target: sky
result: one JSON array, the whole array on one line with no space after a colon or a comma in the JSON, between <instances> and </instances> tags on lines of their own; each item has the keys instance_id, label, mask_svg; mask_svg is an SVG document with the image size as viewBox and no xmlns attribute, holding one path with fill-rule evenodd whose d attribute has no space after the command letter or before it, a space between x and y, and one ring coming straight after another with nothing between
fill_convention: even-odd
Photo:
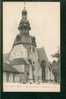
<instances>
[{"instance_id":1,"label":"sky","mask_svg":"<svg viewBox=\"0 0 66 99\"><path fill-rule=\"evenodd\" d=\"M37 45L38 48L43 47L44 47L45 50L48 58L50 62L51 60L52 62L52 57L51 55L55 53L58 49L59 47L60 49L60 2L26 2L25 7L26 5L26 9L28 13L28 16L27 16L30 23L31 27L30 35L35 36ZM15 38L18 33L19 33L18 28L19 23L21 18L21 14L24 7L24 2L3 2L3 53L8 53L11 49Z\"/></svg>"}]
</instances>

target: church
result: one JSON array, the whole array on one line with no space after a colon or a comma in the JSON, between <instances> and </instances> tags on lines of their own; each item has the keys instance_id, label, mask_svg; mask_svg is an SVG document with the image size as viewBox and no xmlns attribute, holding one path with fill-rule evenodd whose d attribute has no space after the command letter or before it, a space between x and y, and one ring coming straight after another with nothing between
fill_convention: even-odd
<instances>
[{"instance_id":1,"label":"church","mask_svg":"<svg viewBox=\"0 0 66 99\"><path fill-rule=\"evenodd\" d=\"M3 81L5 82L24 83L40 83L49 82L54 80L54 77L51 69L50 68L50 63L48 59L45 51L44 48L38 48L36 43L36 39L33 35L32 37L29 32L30 32L31 28L30 23L27 17L27 11L25 7L24 6L24 10L23 8L21 15L22 13L22 17L21 19L18 27L19 33L20 34L17 34L13 44L12 47L11 51L8 54L8 60L5 61L4 59L3 64Z\"/></svg>"}]
</instances>

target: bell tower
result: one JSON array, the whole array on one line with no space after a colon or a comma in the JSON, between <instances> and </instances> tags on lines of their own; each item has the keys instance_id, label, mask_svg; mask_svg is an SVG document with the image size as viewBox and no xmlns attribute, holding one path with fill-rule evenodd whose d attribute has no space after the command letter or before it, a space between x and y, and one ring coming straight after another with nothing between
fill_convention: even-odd
<instances>
[{"instance_id":1,"label":"bell tower","mask_svg":"<svg viewBox=\"0 0 66 99\"><path fill-rule=\"evenodd\" d=\"M31 81L36 80L36 77L34 77L37 70L35 69L39 66L38 59L38 55L36 45L37 47L35 37L31 35L30 34L29 32L31 29L30 23L27 17L27 11L24 4L24 7L21 13L21 19L18 27L19 33L20 34L17 34L13 44L12 49L10 53L10 60L11 62L15 60L19 61L18 65L16 65L16 61L14 65L16 69L17 68L21 70L21 71L24 70L24 73L27 77L29 73L29 79L33 80ZM23 67L21 61L23 60L25 60L27 63L27 65L24 64ZM24 67L24 69L21 68ZM28 72L25 72L26 71Z\"/></svg>"},{"instance_id":2,"label":"bell tower","mask_svg":"<svg viewBox=\"0 0 66 99\"><path fill-rule=\"evenodd\" d=\"M19 33L18 35L17 33L17 35L14 42L13 46L21 44L25 45L23 46L29 49L31 49L32 45L34 47L36 47L36 44L35 37L30 35L29 30L30 32L31 28L30 23L27 17L27 11L25 6L25 2L24 5L24 7L21 13L21 19L18 27Z\"/></svg>"},{"instance_id":3,"label":"bell tower","mask_svg":"<svg viewBox=\"0 0 66 99\"><path fill-rule=\"evenodd\" d=\"M18 29L21 35L24 34L29 35L29 31L31 30L30 24L27 18L27 12L25 7L25 3L24 5L24 9L22 11L22 17L19 24Z\"/></svg>"}]
</instances>

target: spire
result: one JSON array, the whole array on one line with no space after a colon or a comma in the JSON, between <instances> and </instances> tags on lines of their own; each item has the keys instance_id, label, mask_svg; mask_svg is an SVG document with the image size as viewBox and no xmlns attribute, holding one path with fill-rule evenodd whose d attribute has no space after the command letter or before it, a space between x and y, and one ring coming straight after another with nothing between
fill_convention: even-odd
<instances>
[{"instance_id":1,"label":"spire","mask_svg":"<svg viewBox=\"0 0 66 99\"><path fill-rule=\"evenodd\" d=\"M25 8L26 3L24 1L24 10Z\"/></svg>"},{"instance_id":2,"label":"spire","mask_svg":"<svg viewBox=\"0 0 66 99\"><path fill-rule=\"evenodd\" d=\"M24 3L24 8L22 12L22 16L27 16L27 10L26 12L25 1Z\"/></svg>"},{"instance_id":3,"label":"spire","mask_svg":"<svg viewBox=\"0 0 66 99\"><path fill-rule=\"evenodd\" d=\"M25 5L25 1L24 3L24 7L22 11L22 18L19 25L18 30L19 30L21 34L29 34L29 30L31 29L29 21L27 19L27 11Z\"/></svg>"}]
</instances>

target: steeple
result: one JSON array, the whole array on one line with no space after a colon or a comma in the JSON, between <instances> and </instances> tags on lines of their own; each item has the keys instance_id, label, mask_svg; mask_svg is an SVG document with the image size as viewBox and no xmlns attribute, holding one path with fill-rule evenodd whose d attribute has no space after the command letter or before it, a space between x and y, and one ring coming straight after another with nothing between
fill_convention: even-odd
<instances>
[{"instance_id":1,"label":"steeple","mask_svg":"<svg viewBox=\"0 0 66 99\"><path fill-rule=\"evenodd\" d=\"M29 34L29 30L31 29L30 24L27 18L27 11L25 6L25 2L24 4L24 9L22 11L22 17L19 24L18 29L20 32L20 34Z\"/></svg>"},{"instance_id":2,"label":"steeple","mask_svg":"<svg viewBox=\"0 0 66 99\"><path fill-rule=\"evenodd\" d=\"M31 29L29 21L27 18L27 11L24 3L24 7L21 14L22 14L20 22L18 27L19 33L16 37L15 42L14 40L14 45L22 44L26 46L30 45L31 47L31 45L35 47L36 47L35 37L31 36L29 33L29 32Z\"/></svg>"},{"instance_id":3,"label":"steeple","mask_svg":"<svg viewBox=\"0 0 66 99\"><path fill-rule=\"evenodd\" d=\"M24 8L22 12L22 18L24 18L24 16L27 20L27 13L25 5L25 1L24 3Z\"/></svg>"}]
</instances>

